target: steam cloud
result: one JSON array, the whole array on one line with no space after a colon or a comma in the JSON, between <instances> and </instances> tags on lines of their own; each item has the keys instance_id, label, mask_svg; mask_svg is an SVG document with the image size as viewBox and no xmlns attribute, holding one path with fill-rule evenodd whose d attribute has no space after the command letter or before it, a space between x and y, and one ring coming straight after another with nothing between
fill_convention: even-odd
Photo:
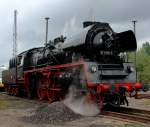
<instances>
[{"instance_id":1,"label":"steam cloud","mask_svg":"<svg viewBox=\"0 0 150 127\"><path fill-rule=\"evenodd\" d=\"M81 96L77 95L76 94L76 88L72 86L69 88L69 92L64 101L64 104L75 112L82 115L87 116L94 116L100 113L100 111L96 103L90 103L87 101L86 100L86 96L80 95ZM76 97L77 96L79 97Z\"/></svg>"}]
</instances>

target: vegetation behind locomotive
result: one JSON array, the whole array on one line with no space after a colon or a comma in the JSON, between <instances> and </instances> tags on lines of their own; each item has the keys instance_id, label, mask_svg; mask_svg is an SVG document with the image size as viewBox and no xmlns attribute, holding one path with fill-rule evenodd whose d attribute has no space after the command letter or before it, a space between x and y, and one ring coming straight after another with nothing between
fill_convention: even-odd
<instances>
[{"instance_id":1,"label":"vegetation behind locomotive","mask_svg":"<svg viewBox=\"0 0 150 127\"><path fill-rule=\"evenodd\" d=\"M8 93L13 95L28 96L31 98L33 98L37 96L41 99L48 97L50 101L54 101L64 97L65 96L70 85L73 85L77 86L79 91L83 93L87 93L94 97L97 102L108 103L115 105L128 104L126 97L127 91L131 96L134 92L134 97L138 90L142 89L142 85L136 82L136 71L134 68L134 64L127 61L127 56L126 52L131 51L135 51L137 47L136 40L134 34L131 30L119 33L115 33L111 28L108 23L94 22L84 22L84 29L77 35L73 37L67 39L63 36L59 37L48 43L43 47L34 48L21 53L15 58L12 58L9 63L9 70L5 70L3 73L2 78Z\"/></svg>"}]
</instances>

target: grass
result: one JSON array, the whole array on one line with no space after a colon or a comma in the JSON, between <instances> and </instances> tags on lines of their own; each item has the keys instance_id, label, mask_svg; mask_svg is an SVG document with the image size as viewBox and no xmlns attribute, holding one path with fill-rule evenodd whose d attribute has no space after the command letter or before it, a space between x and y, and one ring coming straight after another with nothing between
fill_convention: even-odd
<instances>
[{"instance_id":1,"label":"grass","mask_svg":"<svg viewBox=\"0 0 150 127\"><path fill-rule=\"evenodd\" d=\"M150 105L150 99L146 99L144 102L145 105Z\"/></svg>"},{"instance_id":2,"label":"grass","mask_svg":"<svg viewBox=\"0 0 150 127\"><path fill-rule=\"evenodd\" d=\"M44 104L44 103L40 105L36 110L37 112L44 111L42 112L47 112L48 108L48 104Z\"/></svg>"},{"instance_id":3,"label":"grass","mask_svg":"<svg viewBox=\"0 0 150 127\"><path fill-rule=\"evenodd\" d=\"M0 95L0 110L3 109L10 109L8 108L14 109L18 109L16 108L20 109L34 107L36 106L36 104L33 100L29 100L21 98L11 96L7 95Z\"/></svg>"},{"instance_id":4,"label":"grass","mask_svg":"<svg viewBox=\"0 0 150 127\"><path fill-rule=\"evenodd\" d=\"M8 108L8 102L4 100L0 100L0 109L4 109Z\"/></svg>"}]
</instances>

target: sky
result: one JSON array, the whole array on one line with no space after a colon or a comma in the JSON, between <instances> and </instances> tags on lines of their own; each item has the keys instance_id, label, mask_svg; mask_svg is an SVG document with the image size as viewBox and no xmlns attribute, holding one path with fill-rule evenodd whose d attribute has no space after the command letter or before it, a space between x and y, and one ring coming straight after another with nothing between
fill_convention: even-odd
<instances>
[{"instance_id":1,"label":"sky","mask_svg":"<svg viewBox=\"0 0 150 127\"><path fill-rule=\"evenodd\" d=\"M72 36L78 33L82 28L82 22L91 20L109 23L115 32L120 32L125 31L130 29L133 30L133 26L132 21L137 19L136 28L136 35L139 48L146 41L150 42L150 13L149 15L150 9L150 0L0 0L0 15L1 19L0 28L0 65L8 65L9 60L12 56L13 46L13 24L14 18L13 20L14 13L15 8L17 11L17 28L18 34L17 38L18 48L18 53L34 47L43 46L45 39L45 17L50 17L49 24L49 28L48 39L50 40L62 34L66 36Z\"/></svg>"}]
</instances>

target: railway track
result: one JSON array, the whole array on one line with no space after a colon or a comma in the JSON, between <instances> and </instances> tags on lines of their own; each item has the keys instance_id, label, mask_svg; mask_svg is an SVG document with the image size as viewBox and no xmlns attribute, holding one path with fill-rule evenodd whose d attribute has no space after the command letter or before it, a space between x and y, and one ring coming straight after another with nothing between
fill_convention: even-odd
<instances>
[{"instance_id":1,"label":"railway track","mask_svg":"<svg viewBox=\"0 0 150 127\"><path fill-rule=\"evenodd\" d=\"M102 111L102 115L114 117L120 118L126 120L130 120L143 123L150 124L150 111L138 109L128 108L124 107L116 108L110 108L106 107L104 111Z\"/></svg>"},{"instance_id":2,"label":"railway track","mask_svg":"<svg viewBox=\"0 0 150 127\"><path fill-rule=\"evenodd\" d=\"M104 110L102 111L102 115L114 117L124 119L122 120L129 121L127 120L135 121L143 123L150 124L150 111L139 109L130 108L122 107L112 107L114 108L110 107L104 107ZM40 103L40 102L36 100L32 101L34 100L30 100L23 98L20 99L22 99L25 101L35 103ZM6 94L7 96L6 92L0 92L0 94ZM19 100L20 98L17 97Z\"/></svg>"},{"instance_id":3,"label":"railway track","mask_svg":"<svg viewBox=\"0 0 150 127\"><path fill-rule=\"evenodd\" d=\"M150 94L137 94L139 95L135 98L138 99L150 99Z\"/></svg>"}]
</instances>

